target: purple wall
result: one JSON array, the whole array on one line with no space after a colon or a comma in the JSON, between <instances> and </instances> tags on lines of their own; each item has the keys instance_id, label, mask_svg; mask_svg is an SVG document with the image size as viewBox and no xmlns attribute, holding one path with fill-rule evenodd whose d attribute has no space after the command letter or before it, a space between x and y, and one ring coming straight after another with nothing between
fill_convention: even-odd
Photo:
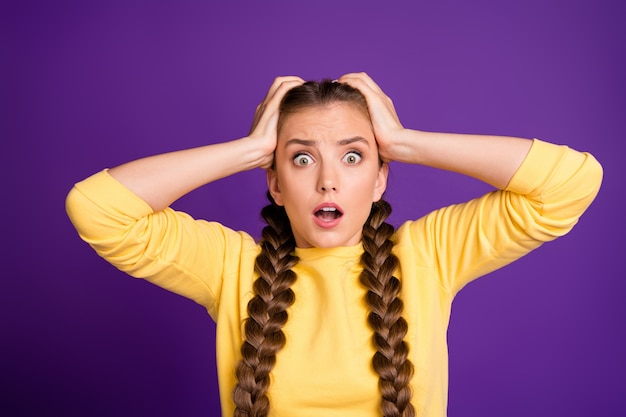
<instances>
[{"instance_id":1,"label":"purple wall","mask_svg":"<svg viewBox=\"0 0 626 417\"><path fill-rule=\"evenodd\" d=\"M64 214L64 197L73 183L100 169L150 154L245 136L255 108L275 75L295 74L312 80L364 69L391 95L405 126L428 130L532 136L593 152L606 168L601 194L571 234L465 288L455 302L450 330L450 416L556 416L625 415L626 287L623 200L625 172L620 158L625 154L626 34L621 1L538 1L513 2L456 0L441 2L388 2L391 6L364 7L362 2L239 2L161 2L9 1L0 6L0 122L3 217L2 286L0 293L0 414L15 416L218 416L212 322L200 306L120 273L97 257L78 237ZM476 181L422 167L394 164L389 197L395 208L394 223L419 216L442 205L476 196L488 188ZM176 203L177 208L259 234L258 210L264 203L264 174L258 170L213 183Z\"/></svg>"}]
</instances>

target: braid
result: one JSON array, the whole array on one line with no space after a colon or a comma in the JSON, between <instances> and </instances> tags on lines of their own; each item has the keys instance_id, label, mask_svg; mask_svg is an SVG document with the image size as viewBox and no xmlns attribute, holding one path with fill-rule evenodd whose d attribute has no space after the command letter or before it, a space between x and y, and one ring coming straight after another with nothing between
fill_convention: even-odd
<instances>
[{"instance_id":1,"label":"braid","mask_svg":"<svg viewBox=\"0 0 626 417\"><path fill-rule=\"evenodd\" d=\"M391 207L387 202L381 200L373 204L371 213L363 229L362 239L364 250L361 260L364 269L360 276L360 281L368 291L365 298L369 310L368 322L374 332L373 343L377 350L372 360L373 368L379 376L379 386L382 396L382 409L384 417L415 417L415 410L410 402L411 394L409 382L413 373L413 366L408 357L408 346L404 339L408 330L408 324L402 316L403 304L399 296L401 283L393 274L399 262L396 256L391 252L393 243L390 239L394 231L394 227L384 221L390 215Z\"/></svg>"},{"instance_id":2,"label":"braid","mask_svg":"<svg viewBox=\"0 0 626 417\"><path fill-rule=\"evenodd\" d=\"M238 382L233 391L233 399L236 406L234 417L265 417L269 411L269 401L267 394L270 382L269 375L275 364L278 351L284 347L286 341L285 336L281 329L288 319L287 308L293 304L296 297L290 288L296 280L296 275L291 269L299 259L291 254L295 248L295 242L289 221L284 208L275 204L268 192L268 197L272 203L262 210L261 215L268 225L262 230L261 251L256 259L255 269L259 276L253 284L254 295L247 307L248 317L245 322L245 340L241 348L242 358L237 367L236 371Z\"/></svg>"}]
</instances>

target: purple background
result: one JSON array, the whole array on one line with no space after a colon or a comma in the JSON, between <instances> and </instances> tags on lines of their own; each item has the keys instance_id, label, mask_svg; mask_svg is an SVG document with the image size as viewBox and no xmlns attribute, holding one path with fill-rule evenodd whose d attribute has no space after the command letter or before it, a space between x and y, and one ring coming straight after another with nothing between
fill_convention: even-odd
<instances>
[{"instance_id":1,"label":"purple background","mask_svg":"<svg viewBox=\"0 0 626 417\"><path fill-rule=\"evenodd\" d=\"M96 171L146 155L245 136L255 108L275 76L293 74L312 79L335 78L346 72L367 70L392 98L405 126L426 130L534 136L594 153L606 170L600 195L571 234L465 288L454 303L450 332L450 416L556 416L625 415L626 376L624 237L624 120L626 105L626 34L621 1L457 1L392 3L365 7L362 2L166 2L4 1L0 7L0 85L2 156L2 288L0 292L0 414L14 416L203 416L219 414L215 371L213 322L200 306L141 281L129 278L97 257L78 237L64 214L64 198L72 184ZM476 196L488 189L477 181L423 167L394 164L388 196L395 208L393 223L420 216L437 207ZM265 188L263 171L255 170L216 182L178 201L175 207L258 235Z\"/></svg>"}]
</instances>

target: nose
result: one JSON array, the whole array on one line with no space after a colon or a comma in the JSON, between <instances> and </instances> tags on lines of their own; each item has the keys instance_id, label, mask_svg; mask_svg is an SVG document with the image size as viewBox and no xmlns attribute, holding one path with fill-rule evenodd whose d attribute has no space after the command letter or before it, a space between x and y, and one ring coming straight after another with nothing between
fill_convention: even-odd
<instances>
[{"instance_id":1,"label":"nose","mask_svg":"<svg viewBox=\"0 0 626 417\"><path fill-rule=\"evenodd\" d=\"M339 179L334 169L330 166L326 164L322 164L319 171L318 186L318 190L321 192L338 191Z\"/></svg>"}]
</instances>

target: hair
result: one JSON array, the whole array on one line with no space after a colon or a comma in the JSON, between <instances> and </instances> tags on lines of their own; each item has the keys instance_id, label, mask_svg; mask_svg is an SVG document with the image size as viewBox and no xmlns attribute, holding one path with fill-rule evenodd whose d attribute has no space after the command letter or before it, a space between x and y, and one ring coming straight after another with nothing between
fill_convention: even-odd
<instances>
[{"instance_id":1,"label":"hair","mask_svg":"<svg viewBox=\"0 0 626 417\"><path fill-rule=\"evenodd\" d=\"M369 121L370 118L367 103L364 97L360 91L346 84L327 80L320 82L316 82L310 81L288 91L281 103L279 111L278 132L280 130L284 121L288 116L306 108L326 106L335 103L343 103L353 105L365 115Z\"/></svg>"},{"instance_id":2,"label":"hair","mask_svg":"<svg viewBox=\"0 0 626 417\"><path fill-rule=\"evenodd\" d=\"M235 417L266 417L269 412L270 402L267 394L270 382L270 373L275 365L277 353L284 347L286 339L282 329L288 318L287 309L295 302L295 295L291 288L297 277L291 268L299 261L293 253L295 249L295 239L284 207L278 206L268 192L269 205L263 208L261 214L267 225L262 231L261 250L255 261L255 270L259 275L253 285L254 295L247 307L248 317L244 324L245 338L241 348L242 358L237 367L236 373L238 381L234 389ZM412 396L409 383L413 374L413 366L408 357L408 346L404 339L408 331L407 321L402 317L403 305L400 296L401 283L393 274L400 262L392 252L394 227L385 221L391 212L391 207L384 199L372 204L371 212L363 228L362 241L364 252L361 257L362 270L359 281L366 289L365 301L369 311L367 321L373 331L372 342L377 351L372 360L372 365L379 378L378 384L382 399L381 408L384 417L414 417L415 411L410 401ZM321 82L308 82L289 91L281 102L279 126L285 117L302 109L336 103L352 104L369 116L364 96L357 89L345 84L325 80Z\"/></svg>"}]
</instances>

